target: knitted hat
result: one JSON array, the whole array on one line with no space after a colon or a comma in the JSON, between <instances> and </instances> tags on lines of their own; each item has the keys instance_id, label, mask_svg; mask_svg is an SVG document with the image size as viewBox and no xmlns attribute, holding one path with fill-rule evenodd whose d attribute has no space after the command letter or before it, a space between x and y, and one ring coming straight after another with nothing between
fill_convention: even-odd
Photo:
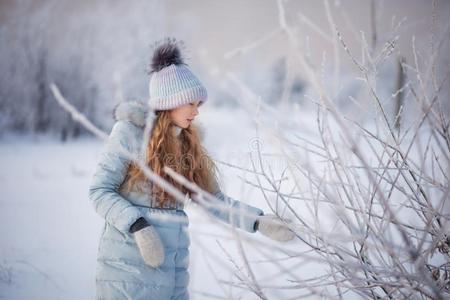
<instances>
[{"instance_id":1,"label":"knitted hat","mask_svg":"<svg viewBox=\"0 0 450 300\"><path fill-rule=\"evenodd\" d=\"M151 76L149 84L149 106L155 110L169 110L185 104L194 102L198 100L201 101L201 104L207 101L207 91L200 81L187 66L183 60L175 39L166 38L164 42L156 48L153 55L150 72Z\"/></svg>"}]
</instances>

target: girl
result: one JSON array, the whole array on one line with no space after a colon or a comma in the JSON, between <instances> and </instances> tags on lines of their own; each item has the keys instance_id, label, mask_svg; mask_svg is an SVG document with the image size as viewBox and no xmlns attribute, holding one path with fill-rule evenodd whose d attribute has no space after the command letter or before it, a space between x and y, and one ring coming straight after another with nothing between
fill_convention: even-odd
<instances>
[{"instance_id":1,"label":"girl","mask_svg":"<svg viewBox=\"0 0 450 300\"><path fill-rule=\"evenodd\" d=\"M188 299L188 281L189 247L188 218L183 209L183 203L174 199L168 193L146 178L140 168L124 154L123 149L141 158L150 169L188 196L193 196L190 191L176 182L162 170L167 165L234 210L225 210L212 207L206 209L211 215L250 233L258 231L274 240L285 241L292 239L295 235L281 222L276 222L278 217L274 215L264 215L262 210L231 198L222 193L216 179L215 165L201 145L199 130L192 123L198 114L198 107L207 101L206 89L183 61L176 40L167 38L157 47L152 58L149 87L150 97L148 105L138 102L122 102L114 108L115 122L89 188L89 198L97 213L105 219L98 248L96 278L96 299ZM141 143L145 152L141 154Z\"/></svg>"}]
</instances>

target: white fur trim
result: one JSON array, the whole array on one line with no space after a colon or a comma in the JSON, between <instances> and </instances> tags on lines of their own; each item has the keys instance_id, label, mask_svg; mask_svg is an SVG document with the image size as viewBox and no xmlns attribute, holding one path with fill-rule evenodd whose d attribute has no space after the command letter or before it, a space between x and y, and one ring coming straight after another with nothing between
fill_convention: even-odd
<instances>
[{"instance_id":1,"label":"white fur trim","mask_svg":"<svg viewBox=\"0 0 450 300\"><path fill-rule=\"evenodd\" d=\"M137 101L129 101L125 102L121 102L114 107L113 113L115 121L122 120L128 120L137 126L141 127L145 126L146 119L149 109L149 108L145 103Z\"/></svg>"}]
</instances>

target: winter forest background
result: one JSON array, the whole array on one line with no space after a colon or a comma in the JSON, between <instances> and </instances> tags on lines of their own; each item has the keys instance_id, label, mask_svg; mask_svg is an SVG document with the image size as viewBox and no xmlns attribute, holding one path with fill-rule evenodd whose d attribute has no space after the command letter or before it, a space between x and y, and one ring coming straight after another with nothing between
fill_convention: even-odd
<instances>
[{"instance_id":1,"label":"winter forest background","mask_svg":"<svg viewBox=\"0 0 450 300\"><path fill-rule=\"evenodd\" d=\"M94 297L95 258L102 221L88 202L88 186L104 141L95 136L60 105L53 84L65 100L107 135L113 124L112 109L121 100L146 100L151 43L168 35L185 41L188 63L208 89L209 103L201 108L198 122L206 126L205 146L219 165L223 187L227 195L294 221L289 225L298 237L285 245L269 241L259 234L241 233L204 215L197 207L187 207L191 231L191 298L196 299L355 299L378 298L444 299L450 297L450 210L449 203L450 137L449 133L450 83L449 1L402 0L246 1L61 1L1 0L0 7L0 170L2 196L0 200L0 298L90 299Z\"/></svg>"}]
</instances>

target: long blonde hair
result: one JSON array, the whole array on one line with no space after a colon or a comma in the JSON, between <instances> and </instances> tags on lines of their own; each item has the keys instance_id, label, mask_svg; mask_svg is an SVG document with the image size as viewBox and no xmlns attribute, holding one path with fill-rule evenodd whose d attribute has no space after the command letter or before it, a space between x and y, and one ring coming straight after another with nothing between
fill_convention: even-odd
<instances>
[{"instance_id":1,"label":"long blonde hair","mask_svg":"<svg viewBox=\"0 0 450 300\"><path fill-rule=\"evenodd\" d=\"M146 165L154 172L169 182L184 194L191 194L190 190L179 184L163 171L163 169L166 165L196 184L201 188L211 193L215 192L217 188L217 168L214 163L201 144L198 128L193 124L183 130L176 136L170 116L170 111L165 110L155 112L157 116L152 130L147 148L145 160ZM151 197L157 201L158 205L162 206L170 203L174 203L174 198L156 184L151 184L137 164L131 163L127 171L126 179L124 182L125 191L135 185L141 192L145 189L151 189Z\"/></svg>"}]
</instances>

